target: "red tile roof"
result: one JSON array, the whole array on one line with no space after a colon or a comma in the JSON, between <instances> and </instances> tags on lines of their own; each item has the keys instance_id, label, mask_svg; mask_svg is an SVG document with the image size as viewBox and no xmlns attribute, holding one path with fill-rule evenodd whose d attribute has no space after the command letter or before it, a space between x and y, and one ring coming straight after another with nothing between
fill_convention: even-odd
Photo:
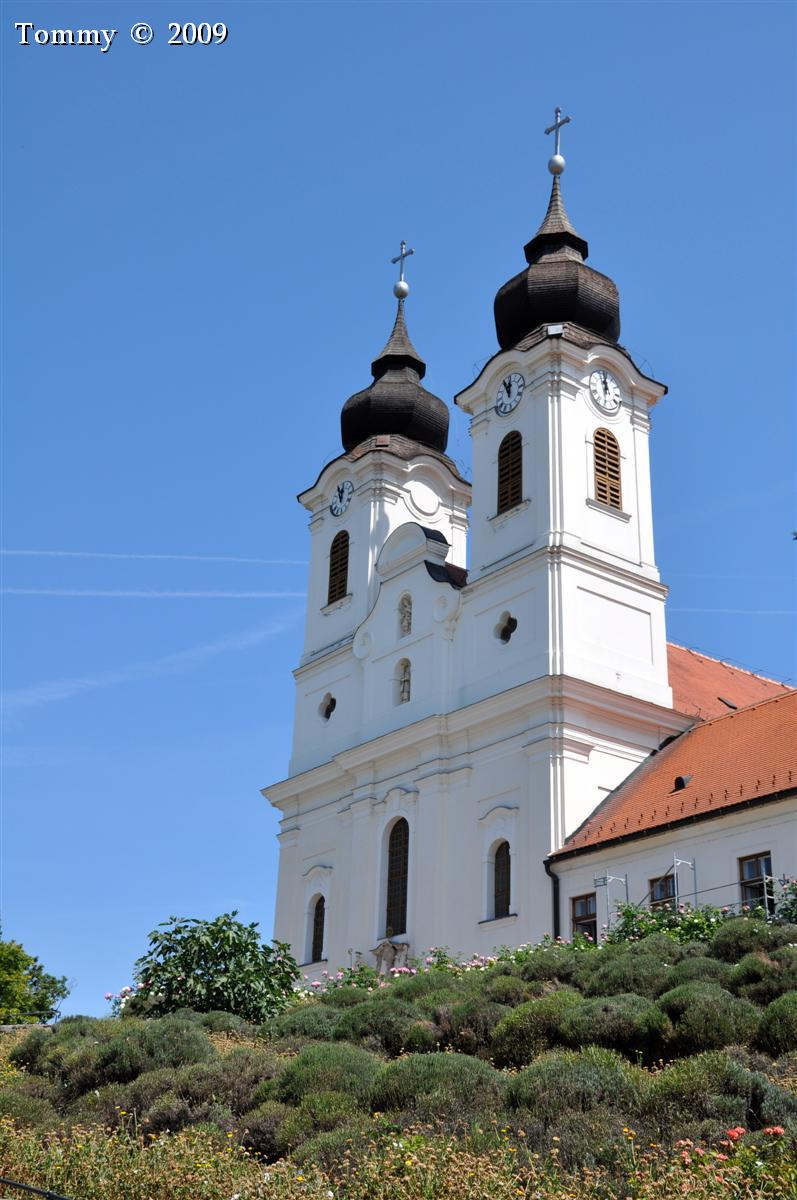
<instances>
[{"instance_id":1,"label":"red tile roof","mask_svg":"<svg viewBox=\"0 0 797 1200\"><path fill-rule=\"evenodd\" d=\"M706 818L735 807L757 803L791 792L797 797L797 691L792 691L696 725L658 752L651 755L593 811L589 818L567 840L555 856L592 849L617 840L648 834L679 822Z\"/></svg>"},{"instance_id":2,"label":"red tile roof","mask_svg":"<svg viewBox=\"0 0 797 1200\"><path fill-rule=\"evenodd\" d=\"M789 691L789 686L675 644L668 643L668 661L669 681L673 691L673 707L678 711L706 720L726 714L734 706L738 709Z\"/></svg>"}]
</instances>

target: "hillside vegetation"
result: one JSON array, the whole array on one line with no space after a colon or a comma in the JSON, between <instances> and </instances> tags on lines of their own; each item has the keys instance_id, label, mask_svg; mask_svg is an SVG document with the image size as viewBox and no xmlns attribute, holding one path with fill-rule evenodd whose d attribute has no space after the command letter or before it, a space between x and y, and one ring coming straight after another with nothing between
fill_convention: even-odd
<instances>
[{"instance_id":1,"label":"hillside vegetation","mask_svg":"<svg viewBox=\"0 0 797 1200\"><path fill-rule=\"evenodd\" d=\"M797 1195L797 926L737 917L723 922L703 940L681 942L662 932L600 948L551 942L460 965L438 951L386 982L366 970L339 972L261 1027L223 1013L179 1012L162 1018L65 1018L53 1029L34 1029L9 1050L0 1093L0 1173L76 1196L144 1200L310 1195L351 1197L662 1197L685 1191L694 1196L784 1197Z\"/></svg>"}]
</instances>

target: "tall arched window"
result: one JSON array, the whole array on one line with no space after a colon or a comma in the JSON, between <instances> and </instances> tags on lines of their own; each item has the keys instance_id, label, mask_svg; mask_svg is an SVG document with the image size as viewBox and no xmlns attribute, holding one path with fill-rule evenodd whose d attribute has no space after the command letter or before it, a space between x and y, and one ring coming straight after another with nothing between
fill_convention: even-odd
<instances>
[{"instance_id":1,"label":"tall arched window","mask_svg":"<svg viewBox=\"0 0 797 1200\"><path fill-rule=\"evenodd\" d=\"M397 668L396 683L396 703L401 704L409 702L411 698L411 665L408 659L402 659L399 663Z\"/></svg>"},{"instance_id":2,"label":"tall arched window","mask_svg":"<svg viewBox=\"0 0 797 1200\"><path fill-rule=\"evenodd\" d=\"M332 542L330 551L329 570L328 605L342 598L347 594L348 580L349 536L347 531L341 530L335 536Z\"/></svg>"},{"instance_id":3,"label":"tall arched window","mask_svg":"<svg viewBox=\"0 0 797 1200\"><path fill-rule=\"evenodd\" d=\"M510 847L508 841L502 841L496 849L494 859L494 918L509 916L510 910L511 868Z\"/></svg>"},{"instance_id":4,"label":"tall arched window","mask_svg":"<svg viewBox=\"0 0 797 1200\"><path fill-rule=\"evenodd\" d=\"M310 962L320 962L323 958L325 914L325 897L319 896L315 903L312 918L312 940Z\"/></svg>"},{"instance_id":5,"label":"tall arched window","mask_svg":"<svg viewBox=\"0 0 797 1200\"><path fill-rule=\"evenodd\" d=\"M518 505L522 499L522 439L519 431L512 431L505 436L500 444L498 452L497 501L497 514L502 513Z\"/></svg>"},{"instance_id":6,"label":"tall arched window","mask_svg":"<svg viewBox=\"0 0 797 1200\"><path fill-rule=\"evenodd\" d=\"M400 818L393 827L390 834L388 846L385 933L388 937L406 933L406 925L408 874L409 826L405 818Z\"/></svg>"},{"instance_id":7,"label":"tall arched window","mask_svg":"<svg viewBox=\"0 0 797 1200\"><path fill-rule=\"evenodd\" d=\"M619 444L613 434L604 428L595 430L594 444L595 499L617 509L622 509Z\"/></svg>"}]
</instances>

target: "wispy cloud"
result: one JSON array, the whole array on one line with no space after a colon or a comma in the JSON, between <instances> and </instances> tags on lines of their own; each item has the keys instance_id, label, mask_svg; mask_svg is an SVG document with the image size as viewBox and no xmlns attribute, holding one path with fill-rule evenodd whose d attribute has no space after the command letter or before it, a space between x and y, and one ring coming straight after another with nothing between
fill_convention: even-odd
<instances>
[{"instance_id":1,"label":"wispy cloud","mask_svg":"<svg viewBox=\"0 0 797 1200\"><path fill-rule=\"evenodd\" d=\"M254 557L177 554L104 552L58 550L14 549L2 548L0 552L1 556L14 557L68 558L136 561L177 561L214 563L247 564L275 566L307 566L306 560L269 559Z\"/></svg>"},{"instance_id":2,"label":"wispy cloud","mask_svg":"<svg viewBox=\"0 0 797 1200\"><path fill-rule=\"evenodd\" d=\"M79 589L57 588L15 587L2 587L0 591L2 595L55 597L162 599L297 599L305 597L306 592L264 591L190 590L124 589Z\"/></svg>"},{"instance_id":3,"label":"wispy cloud","mask_svg":"<svg viewBox=\"0 0 797 1200\"><path fill-rule=\"evenodd\" d=\"M286 619L261 626L211 642L149 660L94 674L68 679L49 681L6 692L2 697L3 710L9 715L46 704L67 700L80 695L117 685L147 680L164 676L180 674L220 655L248 649L288 631L294 622Z\"/></svg>"}]
</instances>

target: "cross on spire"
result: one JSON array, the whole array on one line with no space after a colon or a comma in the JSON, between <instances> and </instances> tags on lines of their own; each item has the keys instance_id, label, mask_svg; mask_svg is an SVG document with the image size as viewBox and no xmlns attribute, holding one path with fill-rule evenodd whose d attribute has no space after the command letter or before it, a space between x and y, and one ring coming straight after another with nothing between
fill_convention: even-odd
<instances>
[{"instance_id":1,"label":"cross on spire","mask_svg":"<svg viewBox=\"0 0 797 1200\"><path fill-rule=\"evenodd\" d=\"M561 119L562 108L556 106L555 113L555 123L544 130L546 135L555 132L555 148L554 152L556 156L560 156L560 132L562 127L571 121L571 117L569 115Z\"/></svg>"},{"instance_id":2,"label":"cross on spire","mask_svg":"<svg viewBox=\"0 0 797 1200\"><path fill-rule=\"evenodd\" d=\"M399 282L404 282L404 260L414 254L414 249L406 250L406 242L402 239L400 246L400 251L399 255L391 259L392 264L400 263L400 271Z\"/></svg>"}]
</instances>

